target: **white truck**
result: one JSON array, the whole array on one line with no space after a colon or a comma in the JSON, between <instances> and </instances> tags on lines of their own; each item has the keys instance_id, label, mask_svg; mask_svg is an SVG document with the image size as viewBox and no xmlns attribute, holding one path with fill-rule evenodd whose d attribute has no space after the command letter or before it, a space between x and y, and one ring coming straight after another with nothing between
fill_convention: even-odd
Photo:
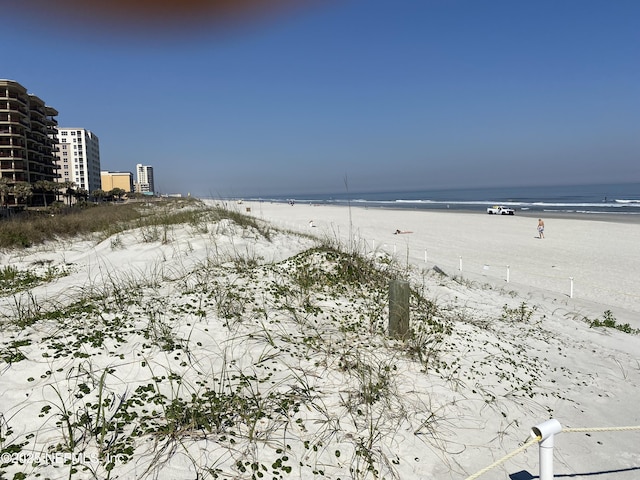
<instances>
[{"instance_id":1,"label":"white truck","mask_svg":"<svg viewBox=\"0 0 640 480\"><path fill-rule=\"evenodd\" d=\"M512 208L505 207L503 206L499 206L495 205L487 208L487 212L488 214L509 215L514 215L516 211Z\"/></svg>"}]
</instances>

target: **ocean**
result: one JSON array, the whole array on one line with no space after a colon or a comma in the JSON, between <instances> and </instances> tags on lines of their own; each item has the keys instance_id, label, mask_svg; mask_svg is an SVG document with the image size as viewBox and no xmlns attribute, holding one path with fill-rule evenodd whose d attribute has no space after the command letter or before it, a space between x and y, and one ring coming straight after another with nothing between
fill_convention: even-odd
<instances>
[{"instance_id":1,"label":"ocean","mask_svg":"<svg viewBox=\"0 0 640 480\"><path fill-rule=\"evenodd\" d=\"M583 185L498 188L448 189L436 190L371 192L361 193L343 193L275 196L267 198L244 198L253 201L288 202L360 206L360 207L404 209L446 209L484 211L490 205L501 205L513 208L517 211L593 214L640 215L640 183Z\"/></svg>"}]
</instances>

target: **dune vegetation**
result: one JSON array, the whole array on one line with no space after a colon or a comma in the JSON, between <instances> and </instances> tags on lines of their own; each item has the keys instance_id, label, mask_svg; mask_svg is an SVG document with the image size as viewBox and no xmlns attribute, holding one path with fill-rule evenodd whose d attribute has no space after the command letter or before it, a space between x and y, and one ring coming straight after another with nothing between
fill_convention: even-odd
<instances>
[{"instance_id":1,"label":"dune vegetation","mask_svg":"<svg viewBox=\"0 0 640 480\"><path fill-rule=\"evenodd\" d=\"M485 462L484 453L503 445L508 450L522 442L522 418L546 418L565 396L551 385L558 380L580 382L569 368L554 370L553 359L563 355L560 339L544 325L545 313L508 293L406 265L384 252L366 252L354 241L347 248L338 240L282 231L227 204L207 205L193 198L106 206L3 221L0 320L0 478L332 478L419 478L432 475L456 479ZM388 283L398 279L410 281L410 333L403 341L388 336ZM477 292L493 297L493 306L479 311L469 306ZM522 345L525 340L554 346L543 356ZM460 439L461 432L473 431L478 440L473 448ZM576 323L589 330L590 325L580 318Z\"/></svg>"}]
</instances>

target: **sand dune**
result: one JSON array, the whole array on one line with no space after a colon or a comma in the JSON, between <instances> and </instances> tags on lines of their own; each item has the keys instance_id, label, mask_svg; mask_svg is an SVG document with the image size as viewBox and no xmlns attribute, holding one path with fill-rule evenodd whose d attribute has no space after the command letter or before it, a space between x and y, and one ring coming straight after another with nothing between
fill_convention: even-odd
<instances>
[{"instance_id":1,"label":"sand dune","mask_svg":"<svg viewBox=\"0 0 640 480\"><path fill-rule=\"evenodd\" d=\"M609 219L591 220L589 216L578 217L569 215L546 219L545 239L539 240L537 232L537 216L497 216L463 212L374 209L266 203L245 203L254 215L296 230L309 232L308 223L313 220L315 234L341 237L345 242L351 233L364 248L394 252L399 259L420 266L432 267L436 265L451 275L462 275L468 279L504 287L509 279L508 288L538 298L552 301L585 314L597 316L610 309L620 321L640 328L640 282L637 274L640 270L640 219L633 221L622 215L619 223ZM395 230L410 230L412 234L394 235Z\"/></svg>"},{"instance_id":2,"label":"sand dune","mask_svg":"<svg viewBox=\"0 0 640 480\"><path fill-rule=\"evenodd\" d=\"M640 346L636 273L640 224L548 218L545 240L536 239L536 217L496 217L471 213L399 211L301 205L246 203L229 206L253 216L267 231L275 225L306 234L264 231L203 210L197 221L132 229L102 240L76 239L1 254L2 268L43 279L28 286L18 282L4 289L0 301L0 477L14 478L250 478L258 471L268 478L465 479L528 442L532 427L553 418L564 428L555 436L555 478L635 480L640 472L639 430L595 431L599 427L639 427ZM415 335L403 342L387 336L388 286L344 274L335 254L319 247L337 243L375 260L379 267L402 273L419 293L410 318ZM479 478L524 480L538 477L538 445L533 445ZM592 325L607 313L616 326L629 322L629 332ZM569 293L569 276L574 278L574 296Z\"/></svg>"}]
</instances>

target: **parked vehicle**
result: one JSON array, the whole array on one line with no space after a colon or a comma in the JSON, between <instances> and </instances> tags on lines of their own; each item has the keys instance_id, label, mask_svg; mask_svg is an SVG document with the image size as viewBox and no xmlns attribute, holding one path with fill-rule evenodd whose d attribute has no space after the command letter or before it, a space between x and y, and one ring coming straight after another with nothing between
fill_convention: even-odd
<instances>
[{"instance_id":1,"label":"parked vehicle","mask_svg":"<svg viewBox=\"0 0 640 480\"><path fill-rule=\"evenodd\" d=\"M487 213L490 214L510 215L514 215L516 211L512 208L501 206L492 206L487 208Z\"/></svg>"}]
</instances>

